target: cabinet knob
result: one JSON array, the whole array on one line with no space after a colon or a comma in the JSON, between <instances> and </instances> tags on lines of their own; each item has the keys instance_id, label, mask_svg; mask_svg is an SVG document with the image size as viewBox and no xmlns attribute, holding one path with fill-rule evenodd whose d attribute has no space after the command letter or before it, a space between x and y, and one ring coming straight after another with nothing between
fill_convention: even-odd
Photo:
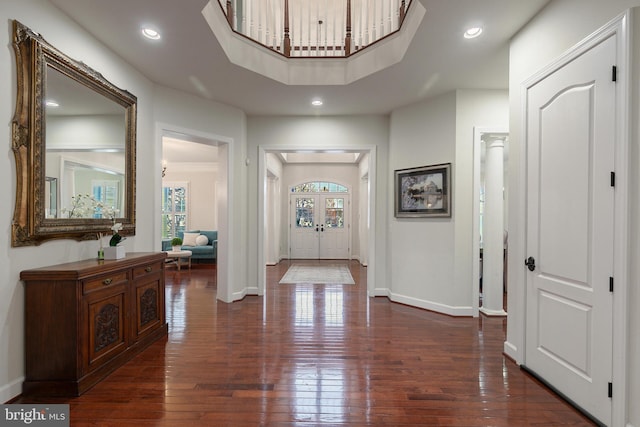
<instances>
[{"instance_id":1,"label":"cabinet knob","mask_svg":"<svg viewBox=\"0 0 640 427\"><path fill-rule=\"evenodd\" d=\"M107 278L109 279L105 279L103 282L103 285L110 285L112 283L112 279L111 278Z\"/></svg>"},{"instance_id":2,"label":"cabinet knob","mask_svg":"<svg viewBox=\"0 0 640 427\"><path fill-rule=\"evenodd\" d=\"M147 266L145 269L145 270L147 273L152 271L152 267L151 266Z\"/></svg>"}]
</instances>

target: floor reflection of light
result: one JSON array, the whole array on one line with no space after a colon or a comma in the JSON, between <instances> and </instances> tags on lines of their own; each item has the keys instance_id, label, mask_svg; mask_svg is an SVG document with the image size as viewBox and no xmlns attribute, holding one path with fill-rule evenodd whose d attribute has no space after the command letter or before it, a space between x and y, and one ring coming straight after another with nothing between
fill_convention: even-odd
<instances>
[{"instance_id":1,"label":"floor reflection of light","mask_svg":"<svg viewBox=\"0 0 640 427\"><path fill-rule=\"evenodd\" d=\"M329 326L344 326L344 291L340 288L336 288L334 289L329 289L325 290L325 324Z\"/></svg>"},{"instance_id":2,"label":"floor reflection of light","mask_svg":"<svg viewBox=\"0 0 640 427\"><path fill-rule=\"evenodd\" d=\"M186 304L184 288L180 285L175 287L167 287L165 291L166 309L166 319L169 326L170 339L174 342L181 342L185 339L186 321Z\"/></svg>"},{"instance_id":3,"label":"floor reflection of light","mask_svg":"<svg viewBox=\"0 0 640 427\"><path fill-rule=\"evenodd\" d=\"M186 339L186 324L187 320L185 287L180 285L175 286L167 286L165 289L165 315L169 330L169 340L171 344L178 343L180 346ZM165 396L170 396L172 384L174 380L171 370L174 365L172 360L175 356L171 350L165 353L165 371L164 390Z\"/></svg>"},{"instance_id":4,"label":"floor reflection of light","mask_svg":"<svg viewBox=\"0 0 640 427\"><path fill-rule=\"evenodd\" d=\"M350 360L344 353L345 336L343 327L345 323L344 306L344 293L342 287L326 286L299 287L295 293L294 339L292 343L297 352L304 352L308 358L295 364L292 368L293 378L290 404L295 421L316 423L321 422L341 422L348 418L346 411L350 406L345 403L349 382L348 373L357 368L349 366Z\"/></svg>"},{"instance_id":5,"label":"floor reflection of light","mask_svg":"<svg viewBox=\"0 0 640 427\"><path fill-rule=\"evenodd\" d=\"M314 316L313 288L307 287L298 287L295 292L295 325L312 325Z\"/></svg>"},{"instance_id":6,"label":"floor reflection of light","mask_svg":"<svg viewBox=\"0 0 640 427\"><path fill-rule=\"evenodd\" d=\"M320 364L314 362L306 363L296 363L293 368L294 376L292 387L292 411L295 415L294 421L309 421L313 422L328 421L338 422L344 420L347 415L345 411L349 405L345 404L345 393L348 388L347 379L345 373L348 369L338 360L327 362L327 357L325 356Z\"/></svg>"},{"instance_id":7,"label":"floor reflection of light","mask_svg":"<svg viewBox=\"0 0 640 427\"><path fill-rule=\"evenodd\" d=\"M486 396L489 388L486 383L486 379L489 374L485 368L485 359L483 351L479 361L478 372L478 379L479 391L481 396ZM479 328L478 333L478 344L479 348L484 348L484 334L482 328ZM479 320L482 321L482 319Z\"/></svg>"}]
</instances>

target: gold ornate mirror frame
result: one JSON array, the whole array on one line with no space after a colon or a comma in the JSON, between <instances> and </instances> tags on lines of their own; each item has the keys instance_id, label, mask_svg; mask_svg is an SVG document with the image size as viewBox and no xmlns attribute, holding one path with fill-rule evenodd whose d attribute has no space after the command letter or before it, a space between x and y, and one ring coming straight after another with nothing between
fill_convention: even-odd
<instances>
[{"instance_id":1,"label":"gold ornate mirror frame","mask_svg":"<svg viewBox=\"0 0 640 427\"><path fill-rule=\"evenodd\" d=\"M46 42L42 37L14 19L13 24L13 45L15 53L17 76L17 96L15 113L12 124L12 148L15 156L17 180L16 201L12 229L12 247L38 245L44 241L55 239L95 240L99 233L109 233L114 222L122 223L123 227L120 234L135 235L136 127L137 97L113 85L99 73L83 63L70 58ZM122 150L124 154L124 184L120 192L122 210L115 210L116 214L106 219L98 215L82 218L45 215L45 207L51 190L49 186L51 179L45 175L47 118L45 102L47 94L47 70L52 70L96 93L99 97L119 105L124 113Z\"/></svg>"}]
</instances>

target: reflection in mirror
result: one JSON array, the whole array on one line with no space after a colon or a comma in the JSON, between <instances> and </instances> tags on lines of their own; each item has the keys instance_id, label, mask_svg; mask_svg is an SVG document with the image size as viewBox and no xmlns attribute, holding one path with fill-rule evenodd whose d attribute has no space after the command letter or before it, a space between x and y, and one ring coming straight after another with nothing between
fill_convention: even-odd
<instances>
[{"instance_id":1,"label":"reflection in mirror","mask_svg":"<svg viewBox=\"0 0 640 427\"><path fill-rule=\"evenodd\" d=\"M17 176L16 206L12 228L12 246L37 245L49 239L72 238L79 240L95 239L98 233L108 233L114 221L122 223L121 234L135 234L135 169L136 97L130 93L116 87L100 74L83 63L70 58L47 43L43 38L18 22L13 20L18 89L15 114L12 127Z\"/></svg>"},{"instance_id":2,"label":"reflection in mirror","mask_svg":"<svg viewBox=\"0 0 640 427\"><path fill-rule=\"evenodd\" d=\"M59 197L58 192L58 179L56 178L47 176L45 179L46 184L45 187L45 218L57 218L57 210Z\"/></svg>"},{"instance_id":3,"label":"reflection in mirror","mask_svg":"<svg viewBox=\"0 0 640 427\"><path fill-rule=\"evenodd\" d=\"M47 159L52 158L60 162L61 177L60 192L61 207L59 218L103 218L112 219L120 216L124 209L123 199L124 189L124 174L122 170L118 170L113 166L104 161L111 157L115 159L112 163L118 163L118 153L100 153L102 163L90 162L91 156L97 153L73 153L75 158L67 157L67 152L63 157L53 153L47 152ZM84 205L82 209L78 209L80 204Z\"/></svg>"},{"instance_id":4,"label":"reflection in mirror","mask_svg":"<svg viewBox=\"0 0 640 427\"><path fill-rule=\"evenodd\" d=\"M71 79L51 67L46 67L47 78L45 110L46 124L46 175L60 179L61 200L59 215L51 218L108 218L114 214L125 217L127 208L123 205L125 169L125 137L126 123L125 108ZM73 209L84 196L92 196L93 209ZM104 207L111 214L107 216Z\"/></svg>"}]
</instances>

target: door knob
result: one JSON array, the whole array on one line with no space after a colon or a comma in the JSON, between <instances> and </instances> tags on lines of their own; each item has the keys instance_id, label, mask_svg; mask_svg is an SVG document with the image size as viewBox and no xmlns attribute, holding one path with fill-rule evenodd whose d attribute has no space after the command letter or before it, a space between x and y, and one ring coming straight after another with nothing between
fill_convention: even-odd
<instances>
[{"instance_id":1,"label":"door knob","mask_svg":"<svg viewBox=\"0 0 640 427\"><path fill-rule=\"evenodd\" d=\"M525 264L530 271L534 271L535 269L535 260L533 257L529 257L525 260Z\"/></svg>"}]
</instances>

